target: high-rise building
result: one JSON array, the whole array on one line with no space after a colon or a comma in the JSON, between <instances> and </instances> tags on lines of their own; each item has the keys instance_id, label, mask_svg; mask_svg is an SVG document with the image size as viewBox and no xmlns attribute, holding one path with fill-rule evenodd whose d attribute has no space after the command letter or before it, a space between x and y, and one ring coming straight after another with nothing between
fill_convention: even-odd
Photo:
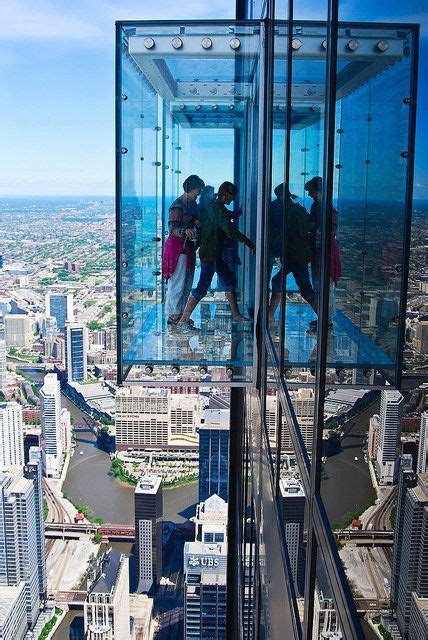
<instances>
[{"instance_id":1,"label":"high-rise building","mask_svg":"<svg viewBox=\"0 0 428 640\"><path fill-rule=\"evenodd\" d=\"M184 595L185 639L196 638L215 638L221 640L226 640L226 609L227 587L227 514L228 504L221 498L215 494L197 506L195 521L195 541L184 543L184 571L185 591Z\"/></svg>"},{"instance_id":2,"label":"high-rise building","mask_svg":"<svg viewBox=\"0 0 428 640\"><path fill-rule=\"evenodd\" d=\"M7 380L7 354L6 343L4 339L0 338L0 390L6 388Z\"/></svg>"},{"instance_id":3,"label":"high-rise building","mask_svg":"<svg viewBox=\"0 0 428 640\"><path fill-rule=\"evenodd\" d=\"M21 581L15 586L6 586L0 585L0 638L3 640L24 640L28 630L26 606L26 599L25 582Z\"/></svg>"},{"instance_id":4,"label":"high-rise building","mask_svg":"<svg viewBox=\"0 0 428 640\"><path fill-rule=\"evenodd\" d=\"M50 373L45 376L43 385L40 390L41 400L41 419L42 431L44 442L43 450L44 458L44 472L47 477L57 477L61 474L62 455L63 451L62 440L61 411L61 400L60 383L56 374Z\"/></svg>"},{"instance_id":5,"label":"high-rise building","mask_svg":"<svg viewBox=\"0 0 428 640\"><path fill-rule=\"evenodd\" d=\"M64 332L66 327L67 323L74 323L73 295L70 293L48 293L46 296L45 307L47 316L55 317L59 331Z\"/></svg>"},{"instance_id":6,"label":"high-rise building","mask_svg":"<svg viewBox=\"0 0 428 640\"><path fill-rule=\"evenodd\" d=\"M84 605L84 625L85 637L89 640L130 640L129 567L129 561L125 555L114 549L109 549L99 559L94 579L90 585Z\"/></svg>"},{"instance_id":7,"label":"high-rise building","mask_svg":"<svg viewBox=\"0 0 428 640\"><path fill-rule=\"evenodd\" d=\"M62 448L63 452L69 452L71 448L71 414L66 408L62 408L60 416L61 430L61 434Z\"/></svg>"},{"instance_id":8,"label":"high-rise building","mask_svg":"<svg viewBox=\"0 0 428 640\"><path fill-rule=\"evenodd\" d=\"M178 440L186 440L192 442L196 437L196 430L199 413L199 396L196 394L171 394L170 399L170 420L169 443L172 444Z\"/></svg>"},{"instance_id":9,"label":"high-rise building","mask_svg":"<svg viewBox=\"0 0 428 640\"><path fill-rule=\"evenodd\" d=\"M421 420L419 436L419 444L417 466L417 473L428 473L428 410L421 414Z\"/></svg>"},{"instance_id":10,"label":"high-rise building","mask_svg":"<svg viewBox=\"0 0 428 640\"><path fill-rule=\"evenodd\" d=\"M394 578L392 598L393 606L396 602L396 616L398 625L404 638L408 639L410 626L412 593L418 598L428 598L428 474L418 474L416 484L407 488L403 499L397 505L397 543L394 547L394 555L393 564Z\"/></svg>"},{"instance_id":11,"label":"high-rise building","mask_svg":"<svg viewBox=\"0 0 428 640\"><path fill-rule=\"evenodd\" d=\"M396 508L396 512L395 535L393 553L393 560L391 578L391 609L395 610L397 606L398 594L398 580L399 576L401 559L403 539L404 508L407 490L415 486L417 482L417 476L412 469L407 469L401 466L399 474Z\"/></svg>"},{"instance_id":12,"label":"high-rise building","mask_svg":"<svg viewBox=\"0 0 428 640\"><path fill-rule=\"evenodd\" d=\"M118 389L115 397L116 443L117 448L125 448L129 446L140 447L149 445L154 446L168 444L170 413L170 391L165 389L149 389L138 387L124 387Z\"/></svg>"},{"instance_id":13,"label":"high-rise building","mask_svg":"<svg viewBox=\"0 0 428 640\"><path fill-rule=\"evenodd\" d=\"M42 476L42 451L40 447L29 447L29 458L27 463L24 468L24 476L33 483L35 498L36 539L37 541L37 558L38 572L39 592L41 599L45 601L47 590L46 553L45 538L44 516L43 499Z\"/></svg>"},{"instance_id":14,"label":"high-rise building","mask_svg":"<svg viewBox=\"0 0 428 640\"><path fill-rule=\"evenodd\" d=\"M64 364L65 364L66 360L66 342L64 338L58 336L55 340L53 350L53 357L57 360Z\"/></svg>"},{"instance_id":15,"label":"high-rise building","mask_svg":"<svg viewBox=\"0 0 428 640\"><path fill-rule=\"evenodd\" d=\"M416 325L414 335L412 341L414 348L423 354L428 354L428 317L426 315L419 319Z\"/></svg>"},{"instance_id":16,"label":"high-rise building","mask_svg":"<svg viewBox=\"0 0 428 640\"><path fill-rule=\"evenodd\" d=\"M371 460L376 459L379 445L380 423L380 418L378 414L374 414L369 420L368 441L368 455Z\"/></svg>"},{"instance_id":17,"label":"high-rise building","mask_svg":"<svg viewBox=\"0 0 428 640\"><path fill-rule=\"evenodd\" d=\"M105 332L105 349L108 351L116 351L117 347L117 329L115 325L110 326L106 327Z\"/></svg>"},{"instance_id":18,"label":"high-rise building","mask_svg":"<svg viewBox=\"0 0 428 640\"><path fill-rule=\"evenodd\" d=\"M381 394L379 442L376 462L376 466L379 479L382 484L394 484L397 480L399 464L399 449L401 429L401 424L403 408L403 397L399 391L391 390L383 390Z\"/></svg>"},{"instance_id":19,"label":"high-rise building","mask_svg":"<svg viewBox=\"0 0 428 640\"><path fill-rule=\"evenodd\" d=\"M297 592L303 595L304 585L304 547L303 538L304 528L305 506L306 501L302 486L298 479L283 477L279 481L281 499L282 515L286 542L294 583Z\"/></svg>"},{"instance_id":20,"label":"high-rise building","mask_svg":"<svg viewBox=\"0 0 428 640\"><path fill-rule=\"evenodd\" d=\"M12 467L6 472L0 472L0 584L17 587L21 581L25 582L27 626L31 629L34 625L38 617L41 600L39 574L38 549L38 523L35 490L33 481L23 476L23 467Z\"/></svg>"},{"instance_id":21,"label":"high-rise building","mask_svg":"<svg viewBox=\"0 0 428 640\"><path fill-rule=\"evenodd\" d=\"M419 598L415 592L412 592L410 607L410 612L409 631L408 640L420 640L424 638L428 638L428 598Z\"/></svg>"},{"instance_id":22,"label":"high-rise building","mask_svg":"<svg viewBox=\"0 0 428 640\"><path fill-rule=\"evenodd\" d=\"M10 402L0 402L0 469L6 468L12 465L20 465L24 464L24 442L23 431L22 408L18 403L12 401Z\"/></svg>"},{"instance_id":23,"label":"high-rise building","mask_svg":"<svg viewBox=\"0 0 428 640\"><path fill-rule=\"evenodd\" d=\"M13 313L5 315L5 336L6 344L11 347L25 348L29 346L33 337L32 327L33 325L31 318L27 314L21 313Z\"/></svg>"},{"instance_id":24,"label":"high-rise building","mask_svg":"<svg viewBox=\"0 0 428 640\"><path fill-rule=\"evenodd\" d=\"M73 324L70 323L66 325L66 360L67 380L69 383L74 382L82 382L86 380L87 376L88 335L88 331L86 327L77 323Z\"/></svg>"},{"instance_id":25,"label":"high-rise building","mask_svg":"<svg viewBox=\"0 0 428 640\"><path fill-rule=\"evenodd\" d=\"M228 471L229 449L230 415L230 409L205 409L199 430L199 502L204 502L213 494L219 495L223 500L228 501Z\"/></svg>"},{"instance_id":26,"label":"high-rise building","mask_svg":"<svg viewBox=\"0 0 428 640\"><path fill-rule=\"evenodd\" d=\"M158 585L162 574L162 514L163 510L161 477L146 476L140 479L134 494L136 549L136 570L138 582L138 592L147 592L154 586Z\"/></svg>"},{"instance_id":27,"label":"high-rise building","mask_svg":"<svg viewBox=\"0 0 428 640\"><path fill-rule=\"evenodd\" d=\"M53 339L57 336L58 332L58 327L56 317L48 315L42 318L42 337L49 339Z\"/></svg>"}]
</instances>

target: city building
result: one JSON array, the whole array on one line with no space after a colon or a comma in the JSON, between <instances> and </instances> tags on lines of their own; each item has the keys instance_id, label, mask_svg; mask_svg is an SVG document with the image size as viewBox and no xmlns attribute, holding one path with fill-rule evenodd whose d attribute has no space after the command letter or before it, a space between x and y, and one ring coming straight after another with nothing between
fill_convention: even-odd
<instances>
[{"instance_id":1,"label":"city building","mask_svg":"<svg viewBox=\"0 0 428 640\"><path fill-rule=\"evenodd\" d=\"M88 589L88 594L84 603L84 625L85 637L89 640L130 640L130 613L129 590L129 560L125 555L111 548L98 559L94 579Z\"/></svg>"},{"instance_id":2,"label":"city building","mask_svg":"<svg viewBox=\"0 0 428 640\"><path fill-rule=\"evenodd\" d=\"M38 555L38 522L34 481L23 476L23 467L11 467L8 471L0 473L0 584L17 587L21 582L25 581L26 616L28 628L32 629L38 617L41 602Z\"/></svg>"},{"instance_id":3,"label":"city building","mask_svg":"<svg viewBox=\"0 0 428 640\"><path fill-rule=\"evenodd\" d=\"M425 315L417 321L412 342L414 348L422 354L428 354L428 316Z\"/></svg>"},{"instance_id":4,"label":"city building","mask_svg":"<svg viewBox=\"0 0 428 640\"><path fill-rule=\"evenodd\" d=\"M217 495L213 495L204 502L197 506L195 521L195 541L184 543L184 605L185 627L184 636L186 640L193 638L216 638L220 640L226 640L227 561L227 516L228 506L226 502Z\"/></svg>"},{"instance_id":5,"label":"city building","mask_svg":"<svg viewBox=\"0 0 428 640\"><path fill-rule=\"evenodd\" d=\"M23 430L22 409L21 405L16 402L0 402L0 469L6 468L12 465L20 465L24 464L24 441Z\"/></svg>"},{"instance_id":6,"label":"city building","mask_svg":"<svg viewBox=\"0 0 428 640\"><path fill-rule=\"evenodd\" d=\"M162 574L162 512L163 508L162 495L162 483L160 477L150 476L145 476L139 480L134 493L136 549L136 569L138 584L137 592L147 592L158 585Z\"/></svg>"},{"instance_id":7,"label":"city building","mask_svg":"<svg viewBox=\"0 0 428 640\"><path fill-rule=\"evenodd\" d=\"M163 388L209 388L230 393L228 527L227 558L222 561L227 580L219 574L221 549L185 551L186 625L196 624L189 637L201 637L199 625L209 624L208 637L246 638L277 637L304 640L320 636L361 640L364 636L350 585L338 554L326 509L331 505L322 478L325 415L338 432L356 405L356 394L361 394L359 408L369 401L367 389L385 389L376 462L382 483L393 484L399 469L399 439L411 226L418 63L418 25L354 22L368 17L349 4L332 0L311 10L294 1L288 4L243 0L236 3L235 20L125 21L116 24L116 178L118 383L155 392ZM246 215L232 217L236 226L255 245L255 255L239 245L237 301L248 322L236 323L222 292L213 288L202 302L190 298L191 324L182 333L166 322L171 284L161 277L166 206L182 193L184 179L194 173L218 186L227 174L239 188L234 213L241 207ZM304 598L295 592L281 513L280 473L287 463L300 481L307 501ZM309 305L293 278L277 268L290 259L288 241L297 227L287 189L317 218L317 286ZM354 477L348 465L335 481L339 492L353 499ZM292 399L308 389L307 439ZM272 448L275 425L274 401L278 425L286 423L287 451L280 437ZM254 614L244 608L247 567ZM336 289L331 285L339 270L336 228L340 246L342 273ZM254 562L247 562L245 540L254 542ZM205 583L211 608L203 614ZM394 193L386 207L379 193ZM146 231L143 256L141 228ZM212 575L202 577L200 565ZM227 606L216 606L226 596Z\"/></svg>"},{"instance_id":8,"label":"city building","mask_svg":"<svg viewBox=\"0 0 428 640\"><path fill-rule=\"evenodd\" d=\"M0 339L0 390L6 388L7 380L7 354L6 343L4 339Z\"/></svg>"},{"instance_id":9,"label":"city building","mask_svg":"<svg viewBox=\"0 0 428 640\"><path fill-rule=\"evenodd\" d=\"M33 322L29 315L22 313L10 313L5 316L5 339L8 347L26 348L30 346L33 338Z\"/></svg>"},{"instance_id":10,"label":"city building","mask_svg":"<svg viewBox=\"0 0 428 640\"><path fill-rule=\"evenodd\" d=\"M3 640L24 640L28 630L26 606L26 597L25 582L21 581L15 586L8 586L0 585L0 638Z\"/></svg>"},{"instance_id":11,"label":"city building","mask_svg":"<svg viewBox=\"0 0 428 640\"><path fill-rule=\"evenodd\" d=\"M418 598L428 598L428 474L418 474L417 479L408 485L405 491L405 495L397 505L397 543L394 547L393 570L394 579L391 597L400 631L406 640L409 636L409 632L411 613L412 593ZM426 625L424 634L428 633L428 629Z\"/></svg>"},{"instance_id":12,"label":"city building","mask_svg":"<svg viewBox=\"0 0 428 640\"><path fill-rule=\"evenodd\" d=\"M378 414L374 414L369 420L368 441L367 448L368 446L368 456L370 460L374 460L377 458L377 454L379 445L380 425L380 418Z\"/></svg>"},{"instance_id":13,"label":"city building","mask_svg":"<svg viewBox=\"0 0 428 640\"><path fill-rule=\"evenodd\" d=\"M292 574L297 593L303 595L304 587L304 544L303 540L306 498L301 483L297 479L289 477L282 477L279 482L280 487L282 514L285 536Z\"/></svg>"},{"instance_id":14,"label":"city building","mask_svg":"<svg viewBox=\"0 0 428 640\"><path fill-rule=\"evenodd\" d=\"M71 448L72 439L71 416L70 412L65 408L61 408L60 418L61 428L61 436L62 448L63 452L70 452Z\"/></svg>"},{"instance_id":15,"label":"city building","mask_svg":"<svg viewBox=\"0 0 428 640\"><path fill-rule=\"evenodd\" d=\"M117 348L117 329L116 325L106 326L105 333L105 349L108 351L112 351L116 352Z\"/></svg>"},{"instance_id":16,"label":"city building","mask_svg":"<svg viewBox=\"0 0 428 640\"><path fill-rule=\"evenodd\" d=\"M383 484L395 484L397 480L399 463L399 449L403 408L403 397L399 391L389 390L383 390L381 394L380 419L379 442L376 461L376 467L380 483Z\"/></svg>"},{"instance_id":17,"label":"city building","mask_svg":"<svg viewBox=\"0 0 428 640\"><path fill-rule=\"evenodd\" d=\"M302 437L307 451L311 452L314 427L313 423L314 419L315 396L314 389L302 387L297 389L290 389L290 397ZM281 446L282 452L293 453L293 447L289 428L288 428L286 419L284 417L284 425L282 431Z\"/></svg>"},{"instance_id":18,"label":"city building","mask_svg":"<svg viewBox=\"0 0 428 640\"><path fill-rule=\"evenodd\" d=\"M315 588L314 611L313 634L313 639L326 640L340 640L345 639L341 631L339 621L332 597L326 597L319 585L318 581L316 581Z\"/></svg>"},{"instance_id":19,"label":"city building","mask_svg":"<svg viewBox=\"0 0 428 640\"><path fill-rule=\"evenodd\" d=\"M415 592L412 592L410 607L410 612L409 631L408 640L420 640L428 637L428 598L419 598Z\"/></svg>"},{"instance_id":20,"label":"city building","mask_svg":"<svg viewBox=\"0 0 428 640\"><path fill-rule=\"evenodd\" d=\"M425 411L421 416L419 438L419 443L417 465L417 473L428 473L428 411Z\"/></svg>"},{"instance_id":21,"label":"city building","mask_svg":"<svg viewBox=\"0 0 428 640\"><path fill-rule=\"evenodd\" d=\"M190 394L186 395L178 394L171 394L170 399L170 420L169 443L171 444L178 440L182 440L192 442L196 442L196 431L200 412L199 410L200 400L198 394Z\"/></svg>"},{"instance_id":22,"label":"city building","mask_svg":"<svg viewBox=\"0 0 428 640\"><path fill-rule=\"evenodd\" d=\"M65 365L66 359L66 343L65 339L61 337L56 337L53 348L53 352L52 354L55 359Z\"/></svg>"},{"instance_id":23,"label":"city building","mask_svg":"<svg viewBox=\"0 0 428 640\"><path fill-rule=\"evenodd\" d=\"M67 374L67 382L84 382L87 377L88 338L88 330L84 325L67 323L66 328L66 337L65 362Z\"/></svg>"},{"instance_id":24,"label":"city building","mask_svg":"<svg viewBox=\"0 0 428 640\"><path fill-rule=\"evenodd\" d=\"M223 500L228 501L228 471L229 449L230 415L230 409L205 409L199 429L199 502L204 502L213 494L219 495Z\"/></svg>"},{"instance_id":25,"label":"city building","mask_svg":"<svg viewBox=\"0 0 428 640\"><path fill-rule=\"evenodd\" d=\"M44 506L43 508L44 497L42 483L42 473L43 467L42 450L39 446L34 446L29 448L28 460L24 467L24 477L32 482L34 490L35 502L35 511L36 531L39 592L42 601L46 600L47 588L46 551L46 546L44 520Z\"/></svg>"},{"instance_id":26,"label":"city building","mask_svg":"<svg viewBox=\"0 0 428 640\"><path fill-rule=\"evenodd\" d=\"M58 333L58 328L57 321L56 317L47 315L42 318L41 329L43 337L47 339L51 340L55 339Z\"/></svg>"},{"instance_id":27,"label":"city building","mask_svg":"<svg viewBox=\"0 0 428 640\"><path fill-rule=\"evenodd\" d=\"M50 316L56 319L58 329L61 333L65 331L67 323L74 323L73 295L70 293L49 293L46 295L45 306L46 316Z\"/></svg>"},{"instance_id":28,"label":"city building","mask_svg":"<svg viewBox=\"0 0 428 640\"><path fill-rule=\"evenodd\" d=\"M115 398L116 434L116 445L117 449L132 447L167 445L170 425L170 392L165 389L147 389L139 387L124 387L118 389Z\"/></svg>"},{"instance_id":29,"label":"city building","mask_svg":"<svg viewBox=\"0 0 428 640\"><path fill-rule=\"evenodd\" d=\"M41 422L44 445L43 443L44 473L47 477L57 477L61 474L63 449L62 440L61 409L61 398L60 383L56 373L49 373L44 378L44 383L40 390L41 400Z\"/></svg>"}]
</instances>

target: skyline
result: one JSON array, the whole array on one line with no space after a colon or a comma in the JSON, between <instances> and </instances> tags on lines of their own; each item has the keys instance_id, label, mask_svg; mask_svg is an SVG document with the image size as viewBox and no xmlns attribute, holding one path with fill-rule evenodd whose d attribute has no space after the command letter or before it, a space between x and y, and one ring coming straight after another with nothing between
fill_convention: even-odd
<instances>
[{"instance_id":1,"label":"skyline","mask_svg":"<svg viewBox=\"0 0 428 640\"><path fill-rule=\"evenodd\" d=\"M0 194L6 196L114 196L114 23L116 19L233 18L234 4L223 0L213 0L208 9L194 0L187 0L180 10L169 0L156 7L143 7L135 0L124 1L119 8L107 0L74 3L72 10L64 0L55 3L41 0L31 6L25 1L4 0L0 8L2 42L0 46L0 68L3 90L0 100L0 116L3 123L5 152L0 162ZM389 22L421 22L419 89L415 174L415 199L428 197L428 152L424 144L428 131L428 114L424 108L428 94L428 39L426 34L427 16L423 0L415 0L405 7L396 0L374 3L349 0L341 5L340 20L360 20L363 12L365 20L383 21L383 7ZM313 17L312 0L301 3L297 19L305 18L310 8ZM316 17L322 19L322 7L318 5Z\"/></svg>"}]
</instances>

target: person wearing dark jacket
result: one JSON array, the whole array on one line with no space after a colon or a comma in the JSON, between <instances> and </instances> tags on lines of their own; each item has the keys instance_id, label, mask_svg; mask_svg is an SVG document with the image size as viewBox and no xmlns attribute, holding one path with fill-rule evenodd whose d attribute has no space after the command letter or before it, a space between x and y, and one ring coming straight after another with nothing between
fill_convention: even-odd
<instances>
[{"instance_id":1,"label":"person wearing dark jacket","mask_svg":"<svg viewBox=\"0 0 428 640\"><path fill-rule=\"evenodd\" d=\"M190 319L191 314L200 300L204 298L210 286L215 272L221 277L232 312L234 322L249 322L248 318L241 314L238 307L236 293L236 277L222 257L225 239L230 238L246 244L250 249L252 254L256 253L253 242L242 233L230 220L230 213L227 207L234 199L237 193L237 187L230 182L224 182L219 188L217 196L201 214L201 222L199 255L201 263L201 269L199 281L191 293L178 326L192 330L193 325Z\"/></svg>"},{"instance_id":2,"label":"person wearing dark jacket","mask_svg":"<svg viewBox=\"0 0 428 640\"><path fill-rule=\"evenodd\" d=\"M270 255L272 263L274 258L282 258L282 237L278 230L282 228L287 203L287 213L285 221L285 254L282 266L272 279L272 293L269 308L269 315L272 320L281 299L281 286L282 272L283 268L286 274L292 273L301 294L317 314L317 299L310 280L308 267L311 257L310 232L311 231L310 218L305 208L294 201L297 196L292 195L286 185L280 184L275 188L274 192L276 199L271 202L269 216L269 225L272 237L269 242L270 248Z\"/></svg>"},{"instance_id":3,"label":"person wearing dark jacket","mask_svg":"<svg viewBox=\"0 0 428 640\"><path fill-rule=\"evenodd\" d=\"M311 264L313 287L318 296L319 289L319 266L321 254L321 236L322 214L323 180L320 176L316 176L305 183L305 189L313 201L310 211L311 235ZM331 210L332 220L331 234L332 238L331 247L331 274L329 292L329 327L333 328L333 319L336 313L335 296L335 289L341 272L340 259L340 250L336 238L338 226L338 213L333 205ZM317 320L313 320L310 324L308 332L314 334L317 332Z\"/></svg>"}]
</instances>

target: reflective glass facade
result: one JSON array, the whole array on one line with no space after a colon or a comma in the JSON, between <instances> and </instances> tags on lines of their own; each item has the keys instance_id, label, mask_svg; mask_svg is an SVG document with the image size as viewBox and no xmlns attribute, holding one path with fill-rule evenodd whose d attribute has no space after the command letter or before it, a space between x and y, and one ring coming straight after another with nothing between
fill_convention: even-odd
<instances>
[{"instance_id":1,"label":"reflective glass facade","mask_svg":"<svg viewBox=\"0 0 428 640\"><path fill-rule=\"evenodd\" d=\"M412 201L418 31L417 26L338 23L338 1L328 0L312 4L314 21L303 21L291 1L275 13L273 3L238 3L236 22L119 23L117 29L117 109L119 381L131 384L166 386L188 381L231 387L228 515L227 638L364 638L356 605L336 548L332 510L326 508L328 487L322 478L327 416L326 391L344 388L400 388ZM168 285L162 277L162 256L169 233L170 204L183 193L182 181L194 173L216 189L225 179L236 183L239 192L229 211L234 225L257 245L254 256L242 242L235 245L235 287L239 309L252 320L244 326L235 323L221 284L216 278L192 316L199 331L188 332L167 324ZM298 482L297 495L288 494L284 482L291 475ZM198 281L201 262L197 259L193 285ZM336 481L337 495L343 490L340 476Z\"/></svg>"}]
</instances>

